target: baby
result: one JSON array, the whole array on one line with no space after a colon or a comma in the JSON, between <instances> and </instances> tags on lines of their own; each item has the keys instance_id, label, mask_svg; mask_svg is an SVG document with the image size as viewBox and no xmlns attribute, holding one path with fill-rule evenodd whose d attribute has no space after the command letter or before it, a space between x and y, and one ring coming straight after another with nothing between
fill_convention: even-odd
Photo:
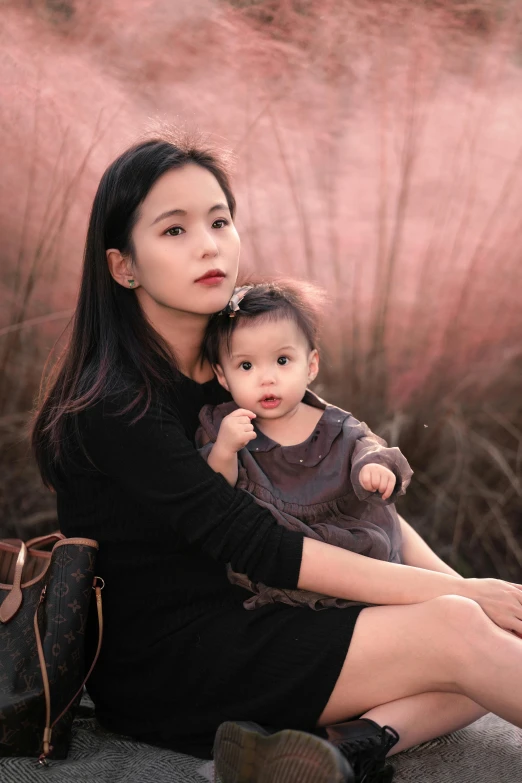
<instances>
[{"instance_id":1,"label":"baby","mask_svg":"<svg viewBox=\"0 0 522 783\"><path fill-rule=\"evenodd\" d=\"M229 391L234 401L215 406L203 406L195 442L213 470L222 474L230 484L251 493L260 505L269 508L280 524L326 542L374 558L401 563L401 524L392 501L404 493L413 472L398 448L387 448L385 442L349 413L324 401L307 388L319 372L319 355L317 346L318 318L311 287L295 283L270 282L238 288L226 310L210 318L204 348L222 386ZM229 570L229 579L254 593L244 604L249 610L276 601L319 609L331 606L343 607L356 603L299 590L282 590L251 582L246 576Z\"/></svg>"}]
</instances>

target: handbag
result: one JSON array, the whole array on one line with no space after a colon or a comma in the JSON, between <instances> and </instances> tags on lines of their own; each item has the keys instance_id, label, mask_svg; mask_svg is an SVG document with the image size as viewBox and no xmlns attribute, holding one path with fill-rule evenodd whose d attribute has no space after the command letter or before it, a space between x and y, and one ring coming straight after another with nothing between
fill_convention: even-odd
<instances>
[{"instance_id":1,"label":"handbag","mask_svg":"<svg viewBox=\"0 0 522 783\"><path fill-rule=\"evenodd\" d=\"M40 763L46 765L48 756L65 759L69 747L72 722L85 684L97 661L101 646L103 626L101 591L104 585L103 580L94 574L98 543L88 538L66 538L60 532L23 542L17 539L0 540L0 756L37 756ZM85 658L84 641L90 601L94 590L99 630L97 650L88 672L84 675ZM40 547L55 542L52 551L42 551Z\"/></svg>"}]
</instances>

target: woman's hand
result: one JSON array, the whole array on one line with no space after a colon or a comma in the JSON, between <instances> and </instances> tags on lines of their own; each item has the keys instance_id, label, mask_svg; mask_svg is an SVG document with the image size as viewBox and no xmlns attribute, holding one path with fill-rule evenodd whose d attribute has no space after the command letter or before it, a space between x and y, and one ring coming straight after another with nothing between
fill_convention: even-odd
<instances>
[{"instance_id":1,"label":"woman's hand","mask_svg":"<svg viewBox=\"0 0 522 783\"><path fill-rule=\"evenodd\" d=\"M466 594L480 605L483 610L497 625L505 630L513 632L518 636L522 636L522 586L494 578L472 578L465 580Z\"/></svg>"},{"instance_id":2,"label":"woman's hand","mask_svg":"<svg viewBox=\"0 0 522 783\"><path fill-rule=\"evenodd\" d=\"M255 416L254 412L240 408L223 418L216 441L214 448L220 453L227 456L235 454L257 436L251 421Z\"/></svg>"},{"instance_id":3,"label":"woman's hand","mask_svg":"<svg viewBox=\"0 0 522 783\"><path fill-rule=\"evenodd\" d=\"M359 475L359 481L361 485L365 490L373 492L377 491L381 494L383 500L387 500L393 492L396 484L396 476L391 470L382 465L375 463L370 463L363 466Z\"/></svg>"}]
</instances>

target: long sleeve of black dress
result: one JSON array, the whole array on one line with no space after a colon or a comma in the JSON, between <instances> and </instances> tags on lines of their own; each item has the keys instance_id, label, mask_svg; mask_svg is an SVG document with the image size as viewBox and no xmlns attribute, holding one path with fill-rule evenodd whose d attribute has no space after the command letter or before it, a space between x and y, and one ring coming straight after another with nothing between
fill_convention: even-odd
<instances>
[{"instance_id":1,"label":"long sleeve of black dress","mask_svg":"<svg viewBox=\"0 0 522 783\"><path fill-rule=\"evenodd\" d=\"M118 405L103 401L84 414L84 441L87 452L96 469L117 484L122 492L146 510L147 524L176 530L188 543L196 546L216 561L231 564L233 568L247 574L253 579L284 588L296 587L298 579L302 552L303 534L288 531L279 525L269 512L261 508L245 492L232 488L222 476L214 472L201 457L187 435L184 427L177 414L152 405L143 417L133 424L131 414L116 415Z\"/></svg>"}]
</instances>

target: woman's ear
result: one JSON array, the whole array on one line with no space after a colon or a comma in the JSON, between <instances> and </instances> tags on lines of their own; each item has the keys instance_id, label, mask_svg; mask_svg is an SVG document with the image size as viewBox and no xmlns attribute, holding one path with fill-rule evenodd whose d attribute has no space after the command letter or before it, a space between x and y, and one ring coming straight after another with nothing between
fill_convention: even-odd
<instances>
[{"instance_id":1,"label":"woman's ear","mask_svg":"<svg viewBox=\"0 0 522 783\"><path fill-rule=\"evenodd\" d=\"M124 256L119 249L108 249L106 252L107 261L110 273L114 280L119 284L126 288L135 288L139 286L139 282L136 278L135 272L132 269L131 260L128 256Z\"/></svg>"},{"instance_id":2,"label":"woman's ear","mask_svg":"<svg viewBox=\"0 0 522 783\"><path fill-rule=\"evenodd\" d=\"M219 382L226 390L230 392L230 389L227 382L222 368L219 364L214 364L216 365L212 365L213 371L214 371Z\"/></svg>"},{"instance_id":3,"label":"woman's ear","mask_svg":"<svg viewBox=\"0 0 522 783\"><path fill-rule=\"evenodd\" d=\"M317 377L319 370L319 355L317 350L313 349L310 353L308 359L308 382L311 383Z\"/></svg>"}]
</instances>

